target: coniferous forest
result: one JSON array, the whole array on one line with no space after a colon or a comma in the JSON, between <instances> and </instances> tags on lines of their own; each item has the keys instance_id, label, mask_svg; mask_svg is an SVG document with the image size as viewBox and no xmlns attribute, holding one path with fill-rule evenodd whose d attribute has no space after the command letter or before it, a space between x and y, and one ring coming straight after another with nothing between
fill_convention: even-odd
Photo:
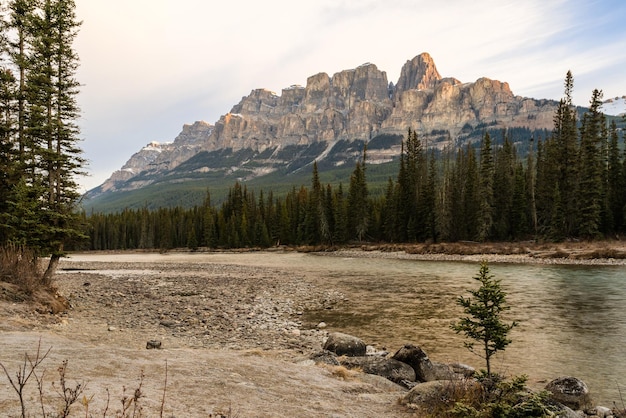
<instances>
[{"instance_id":1,"label":"coniferous forest","mask_svg":"<svg viewBox=\"0 0 626 418\"><path fill-rule=\"evenodd\" d=\"M90 237L89 248L95 250L140 249L268 247L278 245L339 245L351 242L383 242L394 243L474 241L515 241L524 240L559 241L570 239L590 240L616 237L626 231L626 157L615 120L609 124L601 110L602 91L593 90L589 107L579 120L572 102L573 78L569 71L565 80L565 94L554 117L554 129L548 138L528 139L528 151L522 159L504 131L498 145L486 131L478 149L469 144L459 149L427 150L415 131L409 130L403 144L396 178L389 178L384 194L370 195L367 182L367 149L355 167L347 185L320 184L317 163L313 165L310 187L295 187L284 196L274 196L271 191L254 193L238 182L230 188L227 198L219 205L213 205L209 191L203 204L189 209L173 208L130 210L112 214L93 213L86 220Z\"/></svg>"}]
</instances>

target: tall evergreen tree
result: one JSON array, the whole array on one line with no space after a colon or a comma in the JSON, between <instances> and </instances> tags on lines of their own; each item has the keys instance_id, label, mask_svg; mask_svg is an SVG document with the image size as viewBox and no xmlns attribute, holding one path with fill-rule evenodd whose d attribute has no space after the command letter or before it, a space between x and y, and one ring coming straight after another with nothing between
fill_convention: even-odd
<instances>
[{"instance_id":1,"label":"tall evergreen tree","mask_svg":"<svg viewBox=\"0 0 626 418\"><path fill-rule=\"evenodd\" d=\"M480 222L479 180L478 167L474 148L468 144L463 160L463 166L462 175L464 186L463 195L462 222L463 232L462 239L469 240L475 240L479 232L478 226Z\"/></svg>"},{"instance_id":2,"label":"tall evergreen tree","mask_svg":"<svg viewBox=\"0 0 626 418\"><path fill-rule=\"evenodd\" d=\"M82 237L80 222L84 218L78 214L76 204L79 197L76 175L81 174L84 163L78 143L79 130L76 122L79 116L77 101L79 85L75 77L78 65L78 58L72 46L80 25L75 16L74 0L14 0L8 3L8 13L2 35L7 39L4 57L9 64L3 70L0 89L2 112L3 145L10 141L15 163L13 173L18 173L12 181L13 189L7 196L5 220L13 235L3 237L30 247L40 254L50 255L49 265L43 277L43 282L48 282L66 245ZM21 215L33 220L32 225L21 221Z\"/></svg>"},{"instance_id":3,"label":"tall evergreen tree","mask_svg":"<svg viewBox=\"0 0 626 418\"><path fill-rule=\"evenodd\" d=\"M602 92L597 89L593 91L589 110L584 114L581 129L580 158L580 183L579 204L580 216L579 221L580 235L585 238L597 238L601 231L601 217L603 205L603 184L602 180L603 170L601 148L604 140L603 136L605 124L605 117L601 111L602 99Z\"/></svg>"},{"instance_id":4,"label":"tall evergreen tree","mask_svg":"<svg viewBox=\"0 0 626 418\"><path fill-rule=\"evenodd\" d=\"M368 191L365 172L366 154L366 147L363 151L363 156L361 160L357 162L354 170L351 176L348 194L348 208L350 227L350 234L361 242L367 234L370 220L369 213L370 208L368 198Z\"/></svg>"},{"instance_id":5,"label":"tall evergreen tree","mask_svg":"<svg viewBox=\"0 0 626 418\"><path fill-rule=\"evenodd\" d=\"M421 187L418 204L418 219L420 219L420 239L434 242L437 241L438 233L437 218L438 220L437 211L438 206L437 203L437 168L435 156L433 152L428 160L428 174L424 185Z\"/></svg>"},{"instance_id":6,"label":"tall evergreen tree","mask_svg":"<svg viewBox=\"0 0 626 418\"><path fill-rule=\"evenodd\" d=\"M514 190L516 161L515 150L505 133L504 141L502 147L497 149L494 170L493 188L494 192L493 198L494 206L493 212L494 238L498 240L510 240L512 236L511 229Z\"/></svg>"},{"instance_id":7,"label":"tall evergreen tree","mask_svg":"<svg viewBox=\"0 0 626 418\"><path fill-rule=\"evenodd\" d=\"M577 221L578 167L578 141L576 112L572 102L573 82L573 74L569 70L566 75L564 97L560 102L555 121L553 136L555 138L557 150L556 155L556 162L559 173L558 178L561 212L558 216L562 219L562 227L560 233L564 236L572 236L575 232Z\"/></svg>"},{"instance_id":8,"label":"tall evergreen tree","mask_svg":"<svg viewBox=\"0 0 626 418\"><path fill-rule=\"evenodd\" d=\"M626 185L623 181L622 172L622 164L619 145L619 138L617 126L614 120L610 123L609 134L607 178L607 191L608 205L610 213L611 224L611 228L609 232L614 233L622 230L624 224L623 209L626 202L624 199L624 189Z\"/></svg>"},{"instance_id":9,"label":"tall evergreen tree","mask_svg":"<svg viewBox=\"0 0 626 418\"><path fill-rule=\"evenodd\" d=\"M494 173L494 164L491 143L491 139L488 131L484 136L481 146L480 161L479 186L479 193L478 193L480 213L477 237L479 241L487 241L491 236L493 226L494 206L494 193L493 189Z\"/></svg>"}]
</instances>

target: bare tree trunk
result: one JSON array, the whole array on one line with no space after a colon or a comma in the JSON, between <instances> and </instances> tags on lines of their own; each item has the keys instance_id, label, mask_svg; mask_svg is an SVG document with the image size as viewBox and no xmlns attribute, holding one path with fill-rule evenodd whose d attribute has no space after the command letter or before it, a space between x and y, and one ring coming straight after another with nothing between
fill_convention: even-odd
<instances>
[{"instance_id":1,"label":"bare tree trunk","mask_svg":"<svg viewBox=\"0 0 626 418\"><path fill-rule=\"evenodd\" d=\"M43 275L42 279L42 283L49 286L52 282L52 277L56 271L61 257L59 254L53 254L50 258L47 268Z\"/></svg>"}]
</instances>

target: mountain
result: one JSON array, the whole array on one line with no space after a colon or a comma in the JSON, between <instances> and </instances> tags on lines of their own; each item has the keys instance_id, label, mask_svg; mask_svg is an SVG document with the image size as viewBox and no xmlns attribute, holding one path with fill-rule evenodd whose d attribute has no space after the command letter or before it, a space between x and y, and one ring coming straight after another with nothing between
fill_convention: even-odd
<instances>
[{"instance_id":1,"label":"mountain","mask_svg":"<svg viewBox=\"0 0 626 418\"><path fill-rule=\"evenodd\" d=\"M622 116L626 115L626 94L620 97L610 98L604 101L602 106L602 110L606 115Z\"/></svg>"},{"instance_id":2,"label":"mountain","mask_svg":"<svg viewBox=\"0 0 626 418\"><path fill-rule=\"evenodd\" d=\"M401 141L409 128L416 130L430 148L442 148L480 139L485 129L524 128L531 132L552 128L556 102L515 96L507 83L484 78L468 83L440 75L431 56L425 52L404 63L397 84L390 83L385 72L370 63L334 74L319 73L308 78L306 87L295 85L283 89L280 95L264 89L255 89L212 125L202 121L187 125L172 143L164 144L151 143L133 156L102 185L88 192L85 197L86 206L96 209L106 201L109 208L140 205L154 199L148 197L152 192L176 185L180 189L189 184L202 184L205 188L220 184L259 179L272 174L287 178L316 161L320 167L329 170L352 165L362 154L363 143L368 145L368 164L383 164L394 160L400 153Z\"/></svg>"}]
</instances>

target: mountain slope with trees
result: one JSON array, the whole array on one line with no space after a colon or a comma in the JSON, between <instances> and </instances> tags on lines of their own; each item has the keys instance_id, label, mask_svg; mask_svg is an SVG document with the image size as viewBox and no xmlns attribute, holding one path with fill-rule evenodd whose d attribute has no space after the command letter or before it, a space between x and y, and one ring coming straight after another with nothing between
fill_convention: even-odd
<instances>
[{"instance_id":1,"label":"mountain slope with trees","mask_svg":"<svg viewBox=\"0 0 626 418\"><path fill-rule=\"evenodd\" d=\"M367 241L396 243L452 241L510 241L532 239L556 241L575 238L590 239L615 236L626 232L626 156L615 119L609 124L600 109L601 90L594 90L588 109L579 120L571 99L574 78L568 72L565 84L565 94L555 113L553 130L548 137L529 141L526 157L521 157L507 130L501 130L498 141L485 132L478 149L470 144L457 148L446 147L437 153L427 149L416 131L409 129L403 142L397 175L388 178L385 191L371 194L367 179L369 150L364 148L347 185L321 184L317 162L313 166L311 186L294 187L284 195L279 196L270 191L256 193L240 182L234 183L221 205L212 205L210 192L206 194L205 202L192 208L128 209L118 213L94 213L88 219L91 229L90 249L115 249L197 247L224 248L284 245L330 245Z\"/></svg>"},{"instance_id":2,"label":"mountain slope with trees","mask_svg":"<svg viewBox=\"0 0 626 418\"><path fill-rule=\"evenodd\" d=\"M265 89L255 89L212 125L204 121L185 126L173 143L164 145L150 157L143 151L157 149L151 144L136 154L106 181L86 194L84 203L87 210L116 211L129 207L140 208L147 200L155 207L170 206L161 193L155 191L175 185L180 190L187 190L190 204L201 204L203 196L198 191L199 185L216 189L237 180L245 183L270 184L275 175L292 178L291 184L300 184L299 176L303 169L309 173L316 160L321 174L351 166L357 162L364 143L368 146L368 162L370 166L397 163L401 148L401 139L410 128L418 133L425 148L440 151L444 148L479 142L486 129L495 133L509 128L509 139L516 144L531 137L545 137L551 128L557 101L526 98L514 95L507 83L483 77L473 82L464 83L452 77L441 77L430 54L422 53L404 64L397 85L388 81L386 73L369 63L331 75L320 73L309 77L305 86L289 86L279 95ZM349 182L348 175L341 180Z\"/></svg>"}]
</instances>

